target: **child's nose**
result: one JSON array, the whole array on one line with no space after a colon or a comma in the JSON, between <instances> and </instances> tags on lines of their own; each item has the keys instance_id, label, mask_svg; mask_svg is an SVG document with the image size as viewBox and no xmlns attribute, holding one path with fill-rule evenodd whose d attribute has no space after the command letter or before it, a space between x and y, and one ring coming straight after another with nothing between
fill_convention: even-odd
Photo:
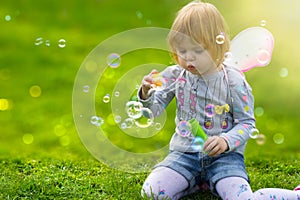
<instances>
[{"instance_id":1,"label":"child's nose","mask_svg":"<svg viewBox=\"0 0 300 200\"><path fill-rule=\"evenodd\" d=\"M187 61L191 61L195 60L195 56L191 53L187 53L186 55L186 59Z\"/></svg>"}]
</instances>

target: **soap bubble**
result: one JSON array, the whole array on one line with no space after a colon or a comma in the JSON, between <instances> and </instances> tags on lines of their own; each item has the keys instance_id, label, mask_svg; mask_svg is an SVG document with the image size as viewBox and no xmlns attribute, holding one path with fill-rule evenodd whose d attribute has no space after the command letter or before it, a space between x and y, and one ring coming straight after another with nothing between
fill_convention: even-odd
<instances>
[{"instance_id":1,"label":"soap bubble","mask_svg":"<svg viewBox=\"0 0 300 200\"><path fill-rule=\"evenodd\" d=\"M141 117L142 116L142 112L143 104L140 102L134 101L130 101L126 103L126 110L127 114L130 118L137 119Z\"/></svg>"},{"instance_id":2,"label":"soap bubble","mask_svg":"<svg viewBox=\"0 0 300 200\"><path fill-rule=\"evenodd\" d=\"M123 123L126 125L126 128L132 128L134 126L135 122L135 120L131 118L126 118L128 119L125 119Z\"/></svg>"},{"instance_id":3,"label":"soap bubble","mask_svg":"<svg viewBox=\"0 0 300 200\"><path fill-rule=\"evenodd\" d=\"M116 115L114 119L116 123L120 123L122 119L121 116L117 115Z\"/></svg>"},{"instance_id":4,"label":"soap bubble","mask_svg":"<svg viewBox=\"0 0 300 200\"><path fill-rule=\"evenodd\" d=\"M152 112L149 108L141 108L140 114L141 112L141 117L135 120L136 127L137 126L141 128L146 128L152 125L154 120L154 116Z\"/></svg>"},{"instance_id":5,"label":"soap bubble","mask_svg":"<svg viewBox=\"0 0 300 200\"><path fill-rule=\"evenodd\" d=\"M218 35L216 37L216 43L220 45L224 43L225 41L225 36L222 34Z\"/></svg>"},{"instance_id":6,"label":"soap bubble","mask_svg":"<svg viewBox=\"0 0 300 200\"><path fill-rule=\"evenodd\" d=\"M262 27L266 26L267 22L266 20L261 20L260 24Z\"/></svg>"},{"instance_id":7,"label":"soap bubble","mask_svg":"<svg viewBox=\"0 0 300 200\"><path fill-rule=\"evenodd\" d=\"M284 135L281 133L276 133L275 135L274 133L273 139L274 143L278 144L282 144L284 141Z\"/></svg>"},{"instance_id":8,"label":"soap bubble","mask_svg":"<svg viewBox=\"0 0 300 200\"><path fill-rule=\"evenodd\" d=\"M107 94L103 97L103 102L105 103L109 103L110 101L110 96L111 95Z\"/></svg>"},{"instance_id":9,"label":"soap bubble","mask_svg":"<svg viewBox=\"0 0 300 200\"><path fill-rule=\"evenodd\" d=\"M266 140L266 136L263 134L258 134L256 138L256 142L258 145L262 145L265 144Z\"/></svg>"},{"instance_id":10,"label":"soap bubble","mask_svg":"<svg viewBox=\"0 0 300 200\"><path fill-rule=\"evenodd\" d=\"M104 120L100 117L96 116L92 116L90 119L90 123L94 125L99 127L100 126L103 124L104 124Z\"/></svg>"},{"instance_id":11,"label":"soap bubble","mask_svg":"<svg viewBox=\"0 0 300 200\"><path fill-rule=\"evenodd\" d=\"M50 40L45 40L45 45L49 47L50 45Z\"/></svg>"},{"instance_id":12,"label":"soap bubble","mask_svg":"<svg viewBox=\"0 0 300 200\"><path fill-rule=\"evenodd\" d=\"M38 46L42 44L43 44L43 38L41 37L39 37L36 39L34 44L37 46Z\"/></svg>"},{"instance_id":13,"label":"soap bubble","mask_svg":"<svg viewBox=\"0 0 300 200\"><path fill-rule=\"evenodd\" d=\"M138 19L142 19L143 17L143 13L142 12L138 10L137 12L136 10L136 15Z\"/></svg>"},{"instance_id":14,"label":"soap bubble","mask_svg":"<svg viewBox=\"0 0 300 200\"><path fill-rule=\"evenodd\" d=\"M191 133L192 128L190 123L187 121L180 121L177 126L176 128L176 132L181 136L184 137L188 137Z\"/></svg>"},{"instance_id":15,"label":"soap bubble","mask_svg":"<svg viewBox=\"0 0 300 200\"><path fill-rule=\"evenodd\" d=\"M116 53L113 53L107 56L107 64L112 68L117 68L119 67L121 63L121 59L120 55Z\"/></svg>"},{"instance_id":16,"label":"soap bubble","mask_svg":"<svg viewBox=\"0 0 300 200\"><path fill-rule=\"evenodd\" d=\"M66 46L66 40L64 39L59 39L58 43L58 47L63 48Z\"/></svg>"},{"instance_id":17,"label":"soap bubble","mask_svg":"<svg viewBox=\"0 0 300 200\"><path fill-rule=\"evenodd\" d=\"M209 104L205 106L205 113L207 117L213 117L215 114L215 105L211 104Z\"/></svg>"},{"instance_id":18,"label":"soap bubble","mask_svg":"<svg viewBox=\"0 0 300 200\"><path fill-rule=\"evenodd\" d=\"M89 91L89 87L90 86L86 85L84 86L83 87L83 92L88 93Z\"/></svg>"},{"instance_id":19,"label":"soap bubble","mask_svg":"<svg viewBox=\"0 0 300 200\"><path fill-rule=\"evenodd\" d=\"M162 127L161 123L155 123L155 129L157 130L161 130L162 128Z\"/></svg>"},{"instance_id":20,"label":"soap bubble","mask_svg":"<svg viewBox=\"0 0 300 200\"><path fill-rule=\"evenodd\" d=\"M264 109L261 107L256 107L254 111L254 112L257 117L261 117L264 113Z\"/></svg>"},{"instance_id":21,"label":"soap bubble","mask_svg":"<svg viewBox=\"0 0 300 200\"><path fill-rule=\"evenodd\" d=\"M259 130L255 128L250 131L250 136L249 134L250 138L255 139L257 139L259 135Z\"/></svg>"},{"instance_id":22,"label":"soap bubble","mask_svg":"<svg viewBox=\"0 0 300 200\"><path fill-rule=\"evenodd\" d=\"M120 92L119 91L115 91L114 95L115 97L119 97L120 96Z\"/></svg>"},{"instance_id":23,"label":"soap bubble","mask_svg":"<svg viewBox=\"0 0 300 200\"><path fill-rule=\"evenodd\" d=\"M279 73L280 77L284 78L288 76L288 69L286 68L281 68Z\"/></svg>"},{"instance_id":24,"label":"soap bubble","mask_svg":"<svg viewBox=\"0 0 300 200\"><path fill-rule=\"evenodd\" d=\"M202 139L204 138L199 137L195 137L193 140L192 144L192 148L197 151L202 151L204 142L206 142Z\"/></svg>"}]
</instances>

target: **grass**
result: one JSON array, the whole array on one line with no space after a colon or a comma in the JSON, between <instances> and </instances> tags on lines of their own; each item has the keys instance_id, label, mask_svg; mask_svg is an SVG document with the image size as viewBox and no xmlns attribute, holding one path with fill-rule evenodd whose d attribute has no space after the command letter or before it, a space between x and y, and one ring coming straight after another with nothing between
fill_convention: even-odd
<instances>
[{"instance_id":1,"label":"grass","mask_svg":"<svg viewBox=\"0 0 300 200\"><path fill-rule=\"evenodd\" d=\"M3 199L125 199L141 199L140 192L143 182L146 177L147 173L125 173L107 167L92 158L88 158L83 161L79 158L71 157L65 159L43 156L42 157L33 159L29 157L11 158L1 158L0 177L1 188L0 189L0 198ZM299 164L299 156L298 158L284 159L273 161L269 158L259 159L255 159L246 162L250 178L251 178L253 191L266 187L279 187L293 189L299 182L300 175ZM208 193L199 194L184 198L185 200L194 199L218 199Z\"/></svg>"},{"instance_id":2,"label":"grass","mask_svg":"<svg viewBox=\"0 0 300 200\"><path fill-rule=\"evenodd\" d=\"M77 71L88 54L101 42L115 34L138 27L170 27L176 11L188 1L176 0L148 0L132 2L131 0L100 0L88 1L80 0L72 2L64 0L56 1L19 0L13 1L3 0L0 4L0 131L0 199L140 199L140 189L148 173L126 173L107 167L93 157L85 148L80 139L73 119L72 102L72 90ZM295 1L283 6L279 0L255 1L246 0L241 3L233 0L223 1L211 0L222 12L230 27L233 36L245 28L258 25L261 19L267 20L267 27L274 35L276 44L272 61L269 67L262 69L254 69L246 74L247 78L253 89L256 107L260 108L260 113L257 117L257 127L267 138L263 145L259 145L254 141L250 140L246 152L246 163L253 190L266 187L280 187L292 189L300 183L299 119L299 74L297 50L300 44L294 37L300 30L296 25L300 17L296 9L300 4ZM124 57L121 68L115 76L118 77L138 65L153 62L167 64L171 61L165 52L146 50L132 52ZM155 138L155 144L168 139L174 128L171 122L164 127L165 136ZM40 86L42 95L36 97L31 96L29 92L31 86ZM205 194L184 198L187 199L217 199L209 194ZM50 42L50 46L33 44L40 37ZM66 48L60 48L56 45L61 38L66 39ZM107 112L106 106L97 106L97 112ZM106 126L109 133L116 132L116 126ZM111 136L118 145L128 142ZM280 76L281 69L288 69L288 76ZM111 91L113 87L107 80L103 85ZM3 99L9 102L9 108L3 109ZM277 143L276 138L279 134L284 141ZM107 92L102 90L97 92L97 97Z\"/></svg>"}]
</instances>

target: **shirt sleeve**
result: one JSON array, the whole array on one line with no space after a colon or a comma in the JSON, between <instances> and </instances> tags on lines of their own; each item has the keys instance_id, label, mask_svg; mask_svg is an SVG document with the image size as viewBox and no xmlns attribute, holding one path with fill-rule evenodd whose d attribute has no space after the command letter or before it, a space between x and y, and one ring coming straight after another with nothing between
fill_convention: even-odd
<instances>
[{"instance_id":1,"label":"shirt sleeve","mask_svg":"<svg viewBox=\"0 0 300 200\"><path fill-rule=\"evenodd\" d=\"M233 125L232 129L225 133L220 134L227 142L229 147L229 152L240 146L245 144L249 138L255 128L254 107L254 98L252 93L252 89L248 83L243 75L239 72L235 71L236 72L228 72L229 85L231 96L231 110L233 117Z\"/></svg>"},{"instance_id":2,"label":"shirt sleeve","mask_svg":"<svg viewBox=\"0 0 300 200\"><path fill-rule=\"evenodd\" d=\"M142 103L144 107L148 108L153 112L154 116L158 116L162 113L172 100L174 98L175 94L176 81L180 73L181 69L179 66L170 66L165 69L165 70L161 72L162 77L165 79L165 85L163 89L155 91L152 92L150 96L146 99L145 100L141 99L141 88L139 88L137 96L138 96L138 101Z\"/></svg>"}]
</instances>

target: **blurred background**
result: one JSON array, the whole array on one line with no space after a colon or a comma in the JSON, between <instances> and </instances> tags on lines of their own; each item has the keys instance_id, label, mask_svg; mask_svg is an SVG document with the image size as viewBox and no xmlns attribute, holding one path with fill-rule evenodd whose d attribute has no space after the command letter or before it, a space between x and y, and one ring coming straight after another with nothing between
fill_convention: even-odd
<instances>
[{"instance_id":1,"label":"blurred background","mask_svg":"<svg viewBox=\"0 0 300 200\"><path fill-rule=\"evenodd\" d=\"M73 85L77 72L85 58L98 44L115 34L131 29L141 27L157 27L170 28L176 12L189 1L185 0L144 0L140 1L124 0L79 0L75 1L59 0L1 0L0 5L0 150L0 156L44 155L55 156L68 155L90 156L81 142L74 124L72 110L72 95ZM299 0L291 0L287 2L276 0L245 0L241 1L231 0L207 0L220 10L229 25L232 38L244 29L253 26L264 26L273 33L275 40L275 45L272 62L266 68L256 68L246 73L247 80L252 87L255 98L255 113L257 120L257 127L264 136L259 140L250 140L247 152L248 156L268 155L275 156L300 156L300 119L299 60L298 49L300 45L299 33L300 15L298 11L300 4ZM157 54L140 54L135 58L147 63L154 61L166 64L171 63L171 58L167 55L152 57ZM162 129L169 134L162 140L168 140L174 129L172 124ZM133 56L128 62L125 69L129 70L137 64Z\"/></svg>"}]
</instances>

